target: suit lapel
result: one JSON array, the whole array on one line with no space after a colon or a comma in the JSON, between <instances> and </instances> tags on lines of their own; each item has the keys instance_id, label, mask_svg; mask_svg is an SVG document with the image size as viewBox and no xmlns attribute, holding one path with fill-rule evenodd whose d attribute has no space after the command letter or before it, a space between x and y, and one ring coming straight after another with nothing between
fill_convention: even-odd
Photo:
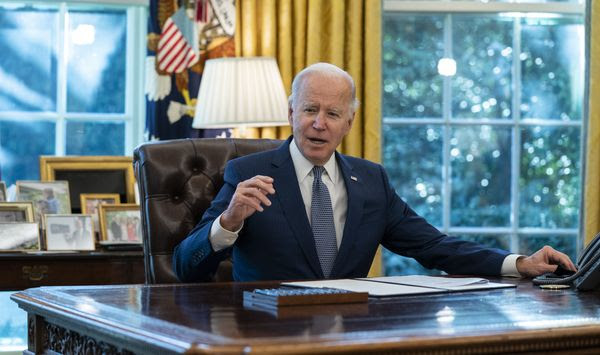
<instances>
[{"instance_id":1,"label":"suit lapel","mask_svg":"<svg viewBox=\"0 0 600 355\"><path fill-rule=\"evenodd\" d=\"M272 176L274 180L275 195L282 207L285 216L303 252L315 274L320 278L324 278L320 265L311 228L305 212L305 208L300 190L298 185L298 181L289 151L289 144L292 139L288 139L287 143L278 148L272 163Z\"/></svg>"},{"instance_id":2,"label":"suit lapel","mask_svg":"<svg viewBox=\"0 0 600 355\"><path fill-rule=\"evenodd\" d=\"M340 154L336 153L337 160L343 177L347 192L348 204L347 209L346 220L342 240L334 266L332 270L332 278L337 276L348 257L358 236L356 232L360 223L364 205L363 188L364 179L354 171L352 165Z\"/></svg>"}]
</instances>

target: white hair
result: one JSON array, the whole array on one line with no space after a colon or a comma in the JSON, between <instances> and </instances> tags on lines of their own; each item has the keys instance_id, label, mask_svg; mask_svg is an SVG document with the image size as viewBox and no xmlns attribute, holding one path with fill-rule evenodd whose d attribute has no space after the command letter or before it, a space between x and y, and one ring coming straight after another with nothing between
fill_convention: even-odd
<instances>
[{"instance_id":1,"label":"white hair","mask_svg":"<svg viewBox=\"0 0 600 355\"><path fill-rule=\"evenodd\" d=\"M356 97L356 92L354 80L347 72L333 64L323 62L319 62L306 67L295 76L292 83L292 92L288 99L289 105L292 106L300 90L305 77L309 74L316 74L333 78L343 78L349 82L351 89L351 111L354 112L359 108L359 101Z\"/></svg>"}]
</instances>

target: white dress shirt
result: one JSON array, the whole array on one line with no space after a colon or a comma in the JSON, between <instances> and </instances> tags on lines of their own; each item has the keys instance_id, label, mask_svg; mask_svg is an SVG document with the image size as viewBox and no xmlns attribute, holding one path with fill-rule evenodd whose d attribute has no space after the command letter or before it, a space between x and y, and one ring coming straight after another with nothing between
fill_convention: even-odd
<instances>
[{"instance_id":1,"label":"white dress shirt","mask_svg":"<svg viewBox=\"0 0 600 355\"><path fill-rule=\"evenodd\" d=\"M322 180L327 187L330 194L334 216L334 221L338 250L341 244L347 211L347 192L344 181L334 154L330 158L324 166L325 172L322 176ZM312 183L314 179L312 172L313 164L304 157L298 148L294 139L289 145L290 154L292 159L305 208L306 215L309 223L311 223ZM214 251L218 251L228 247L234 244L243 225L236 231L229 231L223 228L220 224L220 215L213 223L210 233L209 238ZM521 255L511 254L504 259L501 269L501 276L521 277L516 267L516 260Z\"/></svg>"}]
</instances>

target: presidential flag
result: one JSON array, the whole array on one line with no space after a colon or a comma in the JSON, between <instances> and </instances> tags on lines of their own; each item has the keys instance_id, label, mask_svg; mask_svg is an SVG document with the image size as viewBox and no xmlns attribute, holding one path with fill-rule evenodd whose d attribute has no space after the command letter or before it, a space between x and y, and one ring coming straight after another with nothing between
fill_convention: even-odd
<instances>
[{"instance_id":1,"label":"presidential flag","mask_svg":"<svg viewBox=\"0 0 600 355\"><path fill-rule=\"evenodd\" d=\"M162 71L169 73L179 73L192 66L199 60L198 37L198 33L195 22L186 15L186 9L182 6L166 21L162 29L158 45L157 52L158 67Z\"/></svg>"},{"instance_id":2,"label":"presidential flag","mask_svg":"<svg viewBox=\"0 0 600 355\"><path fill-rule=\"evenodd\" d=\"M209 0L197 0L196 3L196 11L195 18L196 22L205 23L207 23L212 15L211 7L209 3Z\"/></svg>"}]
</instances>

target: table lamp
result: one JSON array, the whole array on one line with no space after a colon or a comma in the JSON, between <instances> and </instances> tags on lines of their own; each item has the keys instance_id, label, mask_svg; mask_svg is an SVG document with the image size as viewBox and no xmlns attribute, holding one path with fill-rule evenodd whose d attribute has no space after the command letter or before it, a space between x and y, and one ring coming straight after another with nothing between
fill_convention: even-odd
<instances>
[{"instance_id":1,"label":"table lamp","mask_svg":"<svg viewBox=\"0 0 600 355\"><path fill-rule=\"evenodd\" d=\"M288 108L286 94L278 67L274 58L264 57L228 57L208 60L207 59L203 73L192 127L205 129L226 128L235 128L239 130L233 134L238 137L243 137L246 127L262 127L287 125Z\"/></svg>"}]
</instances>

